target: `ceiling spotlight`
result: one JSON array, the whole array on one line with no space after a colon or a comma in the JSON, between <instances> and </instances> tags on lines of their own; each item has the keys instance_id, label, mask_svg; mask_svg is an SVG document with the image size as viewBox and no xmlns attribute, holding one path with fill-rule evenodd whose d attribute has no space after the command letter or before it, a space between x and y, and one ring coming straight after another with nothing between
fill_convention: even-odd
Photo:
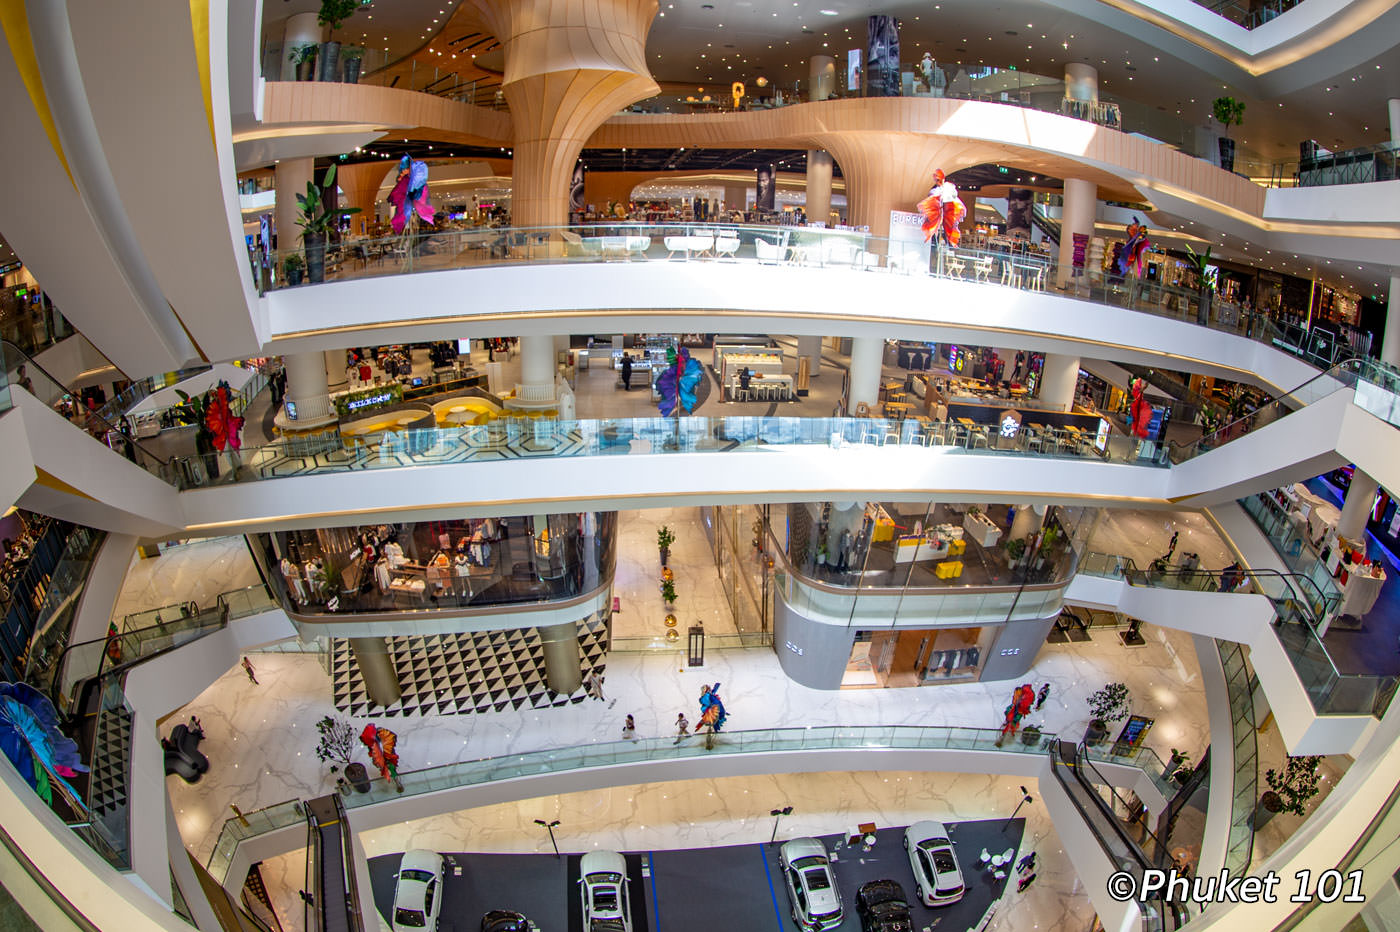
<instances>
[{"instance_id":1,"label":"ceiling spotlight","mask_svg":"<svg viewBox=\"0 0 1400 932\"><path fill-rule=\"evenodd\" d=\"M819 11L821 15L830 16L835 16L839 15L838 11L829 9L823 9Z\"/></svg>"}]
</instances>

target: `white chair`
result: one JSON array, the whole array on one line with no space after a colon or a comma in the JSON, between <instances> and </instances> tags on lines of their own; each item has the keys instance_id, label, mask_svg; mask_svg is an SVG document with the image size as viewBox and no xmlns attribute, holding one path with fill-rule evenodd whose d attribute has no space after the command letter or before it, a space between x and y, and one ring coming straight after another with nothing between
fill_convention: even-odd
<instances>
[{"instance_id":1,"label":"white chair","mask_svg":"<svg viewBox=\"0 0 1400 932\"><path fill-rule=\"evenodd\" d=\"M986 868L991 861L992 857L988 850L984 847L979 855L978 862L979 867Z\"/></svg>"},{"instance_id":2,"label":"white chair","mask_svg":"<svg viewBox=\"0 0 1400 932\"><path fill-rule=\"evenodd\" d=\"M689 258L689 254L691 237L685 236L663 236L663 242L665 247L668 251L668 259L674 258L674 255L678 252L684 252L686 257Z\"/></svg>"},{"instance_id":3,"label":"white chair","mask_svg":"<svg viewBox=\"0 0 1400 932\"><path fill-rule=\"evenodd\" d=\"M733 257L740 245L740 239L736 236L726 236L721 234L716 237L714 243L714 252L717 257Z\"/></svg>"},{"instance_id":4,"label":"white chair","mask_svg":"<svg viewBox=\"0 0 1400 932\"><path fill-rule=\"evenodd\" d=\"M786 258L787 247L780 247L760 237L755 237L755 246L758 262L768 264L779 264Z\"/></svg>"},{"instance_id":5,"label":"white chair","mask_svg":"<svg viewBox=\"0 0 1400 932\"><path fill-rule=\"evenodd\" d=\"M858 250L853 243L842 241L832 241L824 244L821 253L821 265L826 266L849 266L854 264Z\"/></svg>"},{"instance_id":6,"label":"white chair","mask_svg":"<svg viewBox=\"0 0 1400 932\"><path fill-rule=\"evenodd\" d=\"M565 255L570 256L582 256L595 255L599 252L596 241L591 242L585 241L580 235L563 229L560 234L566 245Z\"/></svg>"},{"instance_id":7,"label":"white chair","mask_svg":"<svg viewBox=\"0 0 1400 932\"><path fill-rule=\"evenodd\" d=\"M979 257L973 260L974 272L974 281L985 283L989 283L993 264L993 260L991 256Z\"/></svg>"},{"instance_id":8,"label":"white chair","mask_svg":"<svg viewBox=\"0 0 1400 932\"><path fill-rule=\"evenodd\" d=\"M651 237L647 236L630 236L626 238L626 252L629 259L635 256L644 257L646 252L651 247Z\"/></svg>"},{"instance_id":9,"label":"white chair","mask_svg":"<svg viewBox=\"0 0 1400 932\"><path fill-rule=\"evenodd\" d=\"M694 235L689 237L689 249L701 255L705 255L711 253L714 247L715 239L713 234L707 234L703 235Z\"/></svg>"},{"instance_id":10,"label":"white chair","mask_svg":"<svg viewBox=\"0 0 1400 932\"><path fill-rule=\"evenodd\" d=\"M950 278L956 278L961 280L966 267L966 261L950 250L949 250L945 257L944 264L945 275Z\"/></svg>"},{"instance_id":11,"label":"white chair","mask_svg":"<svg viewBox=\"0 0 1400 932\"><path fill-rule=\"evenodd\" d=\"M1029 278L1028 287L1033 290L1043 291L1045 282L1046 266L1038 264L1032 266L1028 266L1026 271Z\"/></svg>"}]
</instances>

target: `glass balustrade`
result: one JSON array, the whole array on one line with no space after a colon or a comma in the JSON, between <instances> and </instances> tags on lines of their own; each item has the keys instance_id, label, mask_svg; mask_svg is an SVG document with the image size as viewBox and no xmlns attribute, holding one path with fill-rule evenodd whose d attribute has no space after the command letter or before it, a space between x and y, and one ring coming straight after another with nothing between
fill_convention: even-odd
<instances>
[{"instance_id":1,"label":"glass balustrade","mask_svg":"<svg viewBox=\"0 0 1400 932\"><path fill-rule=\"evenodd\" d=\"M694 736L678 744L670 737L599 743L465 761L400 773L397 780L374 777L367 792L350 794L344 801L346 808L357 808L411 796L523 777L640 762L693 759L713 755L840 749L945 749L990 751L1011 754L1042 754L1059 739L1048 732L1029 742L1019 738L1000 742L1001 730L937 726L826 726L719 732L709 747L704 736ZM299 801L289 801L225 821L208 863L209 872L222 882L242 840L300 823L302 807ZM1154 753L1140 751L1128 756L1096 751L1093 759L1141 769L1159 783L1163 764Z\"/></svg>"}]
</instances>

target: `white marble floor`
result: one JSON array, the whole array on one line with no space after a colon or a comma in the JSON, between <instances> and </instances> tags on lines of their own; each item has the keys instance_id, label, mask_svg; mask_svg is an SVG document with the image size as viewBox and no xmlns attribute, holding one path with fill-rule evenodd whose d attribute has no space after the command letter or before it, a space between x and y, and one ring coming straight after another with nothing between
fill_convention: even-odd
<instances>
[{"instance_id":1,"label":"white marble floor","mask_svg":"<svg viewBox=\"0 0 1400 932\"><path fill-rule=\"evenodd\" d=\"M1174 531L1180 534L1172 563L1184 553L1198 553L1200 558L1199 565L1206 569L1220 569L1234 561L1228 549L1213 527L1199 511L1169 511L1126 509L1104 509L1089 540L1088 550L1130 557L1141 568L1146 568L1153 560L1165 554Z\"/></svg>"},{"instance_id":2,"label":"white marble floor","mask_svg":"<svg viewBox=\"0 0 1400 932\"><path fill-rule=\"evenodd\" d=\"M613 637L618 638L653 637L665 634L665 612L659 592L660 567L656 536L659 526L668 525L676 536L669 555L677 592L676 614L680 630L699 621L709 634L731 633L736 630L733 614L724 598L718 573L698 507L620 511L616 567L613 592L620 602L621 612L613 616Z\"/></svg>"},{"instance_id":3,"label":"white marble floor","mask_svg":"<svg viewBox=\"0 0 1400 932\"><path fill-rule=\"evenodd\" d=\"M1011 885L990 928L1002 932L1057 930L1080 932L1090 926L1094 911L1039 799L1037 782L990 775L884 772L771 775L658 783L536 798L411 821L361 834L369 857L421 847L433 850L502 853L550 853L550 840L532 820L542 818L561 821L555 831L561 851L670 849L768 842L773 829L772 808L791 805L795 812L781 821L778 839L837 833L858 822L872 821L881 826L902 826L922 818L953 821L1004 818L1016 808L1023 782L1036 801L1020 810L1027 824L1018 855L1037 852L1036 883L1020 894ZM305 858L300 850L263 863L263 877L288 932L301 929L302 911L296 892L304 884ZM963 855L964 873L976 871L975 862Z\"/></svg>"},{"instance_id":4,"label":"white marble floor","mask_svg":"<svg viewBox=\"0 0 1400 932\"><path fill-rule=\"evenodd\" d=\"M114 607L113 618L120 626L125 615L181 602L193 601L203 608L211 607L219 594L258 584L261 580L243 537L222 537L196 540L166 549L158 557L144 558L135 550Z\"/></svg>"}]
</instances>

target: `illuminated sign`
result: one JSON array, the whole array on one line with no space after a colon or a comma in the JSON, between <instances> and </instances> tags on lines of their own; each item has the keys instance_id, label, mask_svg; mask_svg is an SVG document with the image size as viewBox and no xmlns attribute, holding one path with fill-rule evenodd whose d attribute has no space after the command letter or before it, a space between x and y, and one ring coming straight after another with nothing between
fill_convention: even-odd
<instances>
[{"instance_id":1,"label":"illuminated sign","mask_svg":"<svg viewBox=\"0 0 1400 932\"><path fill-rule=\"evenodd\" d=\"M1103 453L1106 449L1111 428L1110 422L1101 418L1099 422L1095 443L1095 447L1098 452Z\"/></svg>"},{"instance_id":2,"label":"illuminated sign","mask_svg":"<svg viewBox=\"0 0 1400 932\"><path fill-rule=\"evenodd\" d=\"M351 401L346 404L346 410L352 412L363 408L391 402L393 399L393 395L390 391L379 394Z\"/></svg>"}]
</instances>

